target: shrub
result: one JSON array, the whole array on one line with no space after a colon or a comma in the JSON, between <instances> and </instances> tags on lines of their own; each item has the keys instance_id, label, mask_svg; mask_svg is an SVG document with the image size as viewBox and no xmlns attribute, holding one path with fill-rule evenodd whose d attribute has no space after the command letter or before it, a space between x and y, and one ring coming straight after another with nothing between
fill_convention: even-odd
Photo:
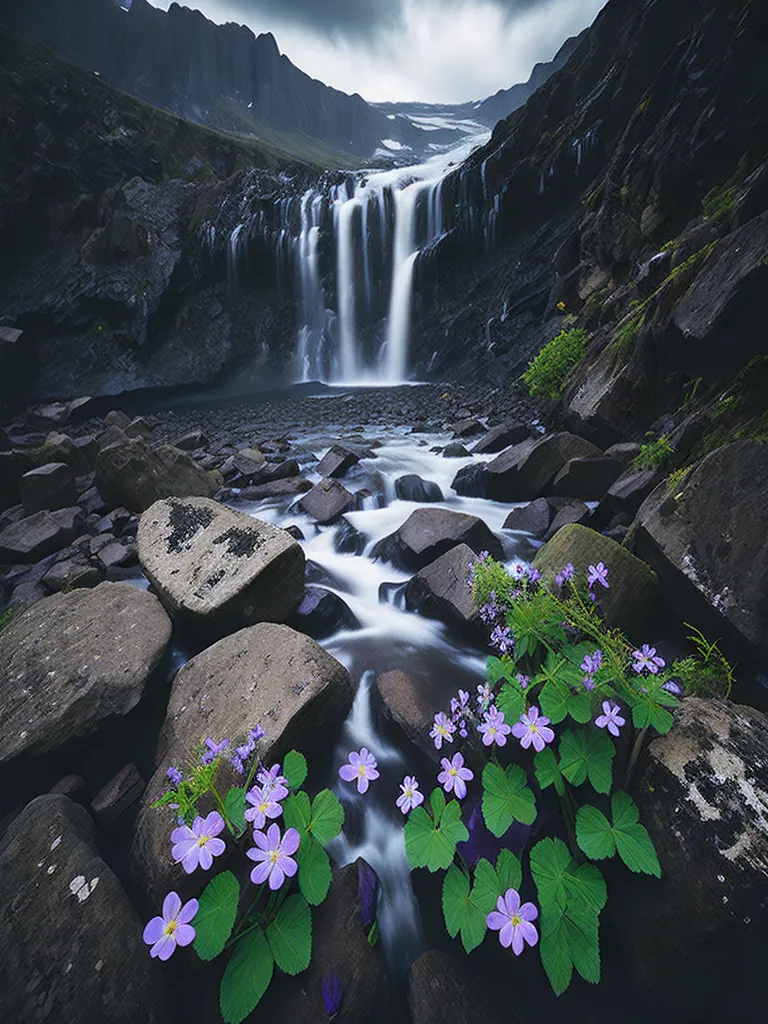
<instances>
[{"instance_id":1,"label":"shrub","mask_svg":"<svg viewBox=\"0 0 768 1024\"><path fill-rule=\"evenodd\" d=\"M564 330L545 346L530 364L522 378L532 396L539 394L554 399L559 398L572 374L581 363L585 355L588 336L586 330L579 328L574 328L569 330Z\"/></svg>"},{"instance_id":2,"label":"shrub","mask_svg":"<svg viewBox=\"0 0 768 1024\"><path fill-rule=\"evenodd\" d=\"M662 435L657 439L641 445L641 451L633 461L634 468L640 470L656 470L661 469L673 454L675 450L667 435Z\"/></svg>"}]
</instances>

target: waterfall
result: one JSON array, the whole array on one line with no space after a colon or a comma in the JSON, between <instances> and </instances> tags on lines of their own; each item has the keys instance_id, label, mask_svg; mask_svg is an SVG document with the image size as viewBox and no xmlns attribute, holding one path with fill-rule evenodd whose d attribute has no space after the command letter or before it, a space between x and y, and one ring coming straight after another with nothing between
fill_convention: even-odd
<instances>
[{"instance_id":1,"label":"waterfall","mask_svg":"<svg viewBox=\"0 0 768 1024\"><path fill-rule=\"evenodd\" d=\"M356 329L355 255L354 240L354 213L360 202L353 198L349 200L340 199L337 211L337 282L340 341L340 364L342 381L353 381L357 375Z\"/></svg>"}]
</instances>

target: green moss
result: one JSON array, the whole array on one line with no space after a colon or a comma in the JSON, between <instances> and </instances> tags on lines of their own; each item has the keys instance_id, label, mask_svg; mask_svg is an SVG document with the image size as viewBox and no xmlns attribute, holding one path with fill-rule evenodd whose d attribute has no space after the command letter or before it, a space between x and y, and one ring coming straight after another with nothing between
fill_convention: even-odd
<instances>
[{"instance_id":1,"label":"green moss","mask_svg":"<svg viewBox=\"0 0 768 1024\"><path fill-rule=\"evenodd\" d=\"M6 628L10 623L15 613L15 608L9 608L0 615L0 631Z\"/></svg>"},{"instance_id":2,"label":"green moss","mask_svg":"<svg viewBox=\"0 0 768 1024\"><path fill-rule=\"evenodd\" d=\"M694 631L688 639L693 643L697 655L673 662L672 670L676 679L682 686L686 695L691 696L726 699L730 696L734 680L733 669L718 647L717 642L709 643L701 632L696 628L686 624Z\"/></svg>"},{"instance_id":3,"label":"green moss","mask_svg":"<svg viewBox=\"0 0 768 1024\"><path fill-rule=\"evenodd\" d=\"M685 479L691 471L691 467L682 467L669 474L668 481L670 492L673 496L678 497L677 491L678 492Z\"/></svg>"},{"instance_id":4,"label":"green moss","mask_svg":"<svg viewBox=\"0 0 768 1024\"><path fill-rule=\"evenodd\" d=\"M530 362L528 369L522 376L522 380L528 386L530 395L541 395L555 399L559 398L573 373L582 362L586 351L588 336L586 330L579 328L573 328L569 330L564 330L545 346L534 360Z\"/></svg>"},{"instance_id":5,"label":"green moss","mask_svg":"<svg viewBox=\"0 0 768 1024\"><path fill-rule=\"evenodd\" d=\"M709 421L702 437L691 453L687 461L693 463L725 444L738 440L752 440L768 444L768 356L756 356L739 373L730 388L703 411Z\"/></svg>"},{"instance_id":6,"label":"green moss","mask_svg":"<svg viewBox=\"0 0 768 1024\"><path fill-rule=\"evenodd\" d=\"M732 187L721 186L710 191L704 198L702 205L704 215L707 220L721 220L729 214L735 205L736 201L736 188Z\"/></svg>"},{"instance_id":7,"label":"green moss","mask_svg":"<svg viewBox=\"0 0 768 1024\"><path fill-rule=\"evenodd\" d=\"M666 434L641 446L641 451L633 461L633 467L638 470L657 470L662 468L673 454L675 450Z\"/></svg>"},{"instance_id":8,"label":"green moss","mask_svg":"<svg viewBox=\"0 0 768 1024\"><path fill-rule=\"evenodd\" d=\"M703 247L692 255L671 271L662 286L669 282L678 282L684 279L687 284L698 272L703 264L709 257L717 246L717 239L711 243Z\"/></svg>"},{"instance_id":9,"label":"green moss","mask_svg":"<svg viewBox=\"0 0 768 1024\"><path fill-rule=\"evenodd\" d=\"M632 347L638 335L645 325L647 317L645 309L646 302L640 307L641 312L628 320L624 321L615 332L612 344L612 350L614 357L614 366L624 360Z\"/></svg>"},{"instance_id":10,"label":"green moss","mask_svg":"<svg viewBox=\"0 0 768 1024\"><path fill-rule=\"evenodd\" d=\"M680 247L681 243L680 239L675 239L667 242L661 247L660 252L673 252Z\"/></svg>"}]
</instances>

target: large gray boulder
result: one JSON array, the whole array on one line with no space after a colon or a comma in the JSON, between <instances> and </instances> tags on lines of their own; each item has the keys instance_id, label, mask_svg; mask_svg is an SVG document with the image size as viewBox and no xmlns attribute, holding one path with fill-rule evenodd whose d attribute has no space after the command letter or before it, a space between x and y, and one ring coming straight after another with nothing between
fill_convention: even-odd
<instances>
[{"instance_id":1,"label":"large gray boulder","mask_svg":"<svg viewBox=\"0 0 768 1024\"><path fill-rule=\"evenodd\" d=\"M143 927L117 878L98 854L93 823L85 810L59 794L35 798L14 820L0 842L0 1018L8 1024L47 1021L54 1024L91 1024L95 1021L108 1021L112 1024L164 1024L168 1019L161 966L150 958L142 937Z\"/></svg>"},{"instance_id":2,"label":"large gray boulder","mask_svg":"<svg viewBox=\"0 0 768 1024\"><path fill-rule=\"evenodd\" d=\"M39 467L24 474L19 483L19 489L22 502L27 512L31 514L43 510L54 510L75 505L78 497L74 474L71 468L63 462L53 462Z\"/></svg>"},{"instance_id":3,"label":"large gray boulder","mask_svg":"<svg viewBox=\"0 0 768 1024\"><path fill-rule=\"evenodd\" d=\"M383 705L385 717L391 719L403 732L409 741L419 748L433 761L439 762L440 756L429 736L434 717L445 701L445 694L436 694L426 687L421 685L419 680L400 671L394 670L379 675L376 681L376 686Z\"/></svg>"},{"instance_id":4,"label":"large gray boulder","mask_svg":"<svg viewBox=\"0 0 768 1024\"><path fill-rule=\"evenodd\" d=\"M94 732L130 711L139 703L170 641L172 623L155 596L123 583L103 583L93 589L60 593L35 603L0 632L0 761L1 765L20 755L40 755Z\"/></svg>"},{"instance_id":5,"label":"large gray boulder","mask_svg":"<svg viewBox=\"0 0 768 1024\"><path fill-rule=\"evenodd\" d=\"M286 531L226 507L207 498L192 497L187 499L171 498L157 502L142 515L137 536L139 561L163 603L176 619L213 628L236 628L262 621L284 621L297 607L303 598L305 557L302 548Z\"/></svg>"},{"instance_id":6,"label":"large gray boulder","mask_svg":"<svg viewBox=\"0 0 768 1024\"><path fill-rule=\"evenodd\" d=\"M75 515L67 517L64 513L68 510L60 510L53 513L41 511L8 526L0 533L0 561L10 564L19 563L35 563L67 546L76 536L81 528L81 523Z\"/></svg>"},{"instance_id":7,"label":"large gray boulder","mask_svg":"<svg viewBox=\"0 0 768 1024\"><path fill-rule=\"evenodd\" d=\"M412 965L408 977L408 1000L413 1024L483 1024L508 1024L514 1017L492 992L487 984L483 984L467 967L465 960L458 960L442 951L432 950L421 955Z\"/></svg>"},{"instance_id":8,"label":"large gray boulder","mask_svg":"<svg viewBox=\"0 0 768 1024\"><path fill-rule=\"evenodd\" d=\"M556 476L553 482L552 491L554 495L581 499L586 501L599 500L621 473L621 464L612 458L603 455L571 459Z\"/></svg>"},{"instance_id":9,"label":"large gray boulder","mask_svg":"<svg viewBox=\"0 0 768 1024\"><path fill-rule=\"evenodd\" d=\"M529 430L527 425L520 423L509 423L491 428L471 449L472 454L495 454L512 445L522 443L529 435Z\"/></svg>"},{"instance_id":10,"label":"large gray boulder","mask_svg":"<svg viewBox=\"0 0 768 1024\"><path fill-rule=\"evenodd\" d=\"M499 541L484 522L477 517L440 508L421 508L416 510L396 532L384 538L374 546L371 553L373 558L388 561L407 571L418 571L455 546L465 544L476 553L486 550L495 558L503 559L503 549Z\"/></svg>"},{"instance_id":11,"label":"large gray boulder","mask_svg":"<svg viewBox=\"0 0 768 1024\"><path fill-rule=\"evenodd\" d=\"M468 564L474 561L474 552L466 544L458 544L415 574L407 585L405 592L406 606L410 609L416 610L428 617L439 619L450 627L472 635L474 639L481 640L487 632L479 617L479 610L467 585Z\"/></svg>"},{"instance_id":12,"label":"large gray boulder","mask_svg":"<svg viewBox=\"0 0 768 1024\"><path fill-rule=\"evenodd\" d=\"M102 495L115 505L123 505L133 511L144 511L156 501L172 496L181 497L197 496L212 497L221 485L222 479L218 471L205 471L186 453L168 444L152 450L143 440L136 438L102 448L96 460L96 483Z\"/></svg>"},{"instance_id":13,"label":"large gray boulder","mask_svg":"<svg viewBox=\"0 0 768 1024\"><path fill-rule=\"evenodd\" d=\"M184 765L197 745L209 735L218 742L227 737L233 746L242 741L247 730L260 723L267 733L259 745L259 755L266 764L279 759L292 747L307 749L321 741L344 719L353 699L353 683L346 669L311 639L283 625L264 623L241 630L217 642L187 663L175 677L156 753L157 770L148 786L139 814L132 855L135 871L142 886L156 899L175 884L184 885L189 882L171 861L168 840L175 820L168 810L152 810L150 806L166 788L166 771L169 765Z\"/></svg>"},{"instance_id":14,"label":"large gray boulder","mask_svg":"<svg viewBox=\"0 0 768 1024\"><path fill-rule=\"evenodd\" d=\"M687 620L722 629L724 622L741 638L768 651L768 535L764 528L768 475L768 445L753 441L741 441L716 450L699 463L675 492L664 482L642 503L633 530L634 550L655 568L672 601Z\"/></svg>"},{"instance_id":15,"label":"large gray boulder","mask_svg":"<svg viewBox=\"0 0 768 1024\"><path fill-rule=\"evenodd\" d=\"M503 452L487 466L487 496L498 501L527 501L549 493L553 481L567 463L574 459L603 456L602 451L585 439L573 434L562 432L533 440L526 441Z\"/></svg>"},{"instance_id":16,"label":"large gray boulder","mask_svg":"<svg viewBox=\"0 0 768 1024\"><path fill-rule=\"evenodd\" d=\"M350 510L354 503L354 496L337 479L323 479L301 498L299 503L305 512L312 517L319 523L324 524L332 522L345 512Z\"/></svg>"}]
</instances>

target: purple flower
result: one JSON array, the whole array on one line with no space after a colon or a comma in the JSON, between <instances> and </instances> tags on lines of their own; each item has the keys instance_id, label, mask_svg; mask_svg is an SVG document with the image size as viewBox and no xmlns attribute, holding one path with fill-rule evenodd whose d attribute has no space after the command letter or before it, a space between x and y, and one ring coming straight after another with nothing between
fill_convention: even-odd
<instances>
[{"instance_id":1,"label":"purple flower","mask_svg":"<svg viewBox=\"0 0 768 1024\"><path fill-rule=\"evenodd\" d=\"M610 733L616 737L620 736L620 728L626 724L624 719L621 715L621 707L608 699L602 702L603 715L599 716L595 719L595 725L599 728L607 728Z\"/></svg>"},{"instance_id":2,"label":"purple flower","mask_svg":"<svg viewBox=\"0 0 768 1024\"><path fill-rule=\"evenodd\" d=\"M329 1017L333 1017L340 1009L343 997L343 985L339 976L335 975L323 979L321 987L321 992L326 1011Z\"/></svg>"},{"instance_id":3,"label":"purple flower","mask_svg":"<svg viewBox=\"0 0 768 1024\"><path fill-rule=\"evenodd\" d=\"M250 730L248 734L248 738L249 742L256 743L267 734L265 731L258 723L254 728Z\"/></svg>"},{"instance_id":4,"label":"purple flower","mask_svg":"<svg viewBox=\"0 0 768 1024\"><path fill-rule=\"evenodd\" d=\"M230 743L226 738L217 744L211 737L207 737L205 741L206 750L202 755L200 760L202 764L211 764L223 751Z\"/></svg>"},{"instance_id":5,"label":"purple flower","mask_svg":"<svg viewBox=\"0 0 768 1024\"><path fill-rule=\"evenodd\" d=\"M444 742L453 742L453 735L456 731L456 725L446 716L444 712L440 712L435 715L434 720L433 727L429 734L433 741L436 749L440 750Z\"/></svg>"},{"instance_id":6,"label":"purple flower","mask_svg":"<svg viewBox=\"0 0 768 1024\"><path fill-rule=\"evenodd\" d=\"M542 578L542 574L539 570L532 566L528 566L525 571L529 582L533 584L538 583Z\"/></svg>"},{"instance_id":7,"label":"purple flower","mask_svg":"<svg viewBox=\"0 0 768 1024\"><path fill-rule=\"evenodd\" d=\"M204 818L196 817L191 828L183 824L172 832L172 857L176 863L181 863L186 873L190 874L199 866L204 870L210 869L213 863L213 858L222 854L226 848L223 840L216 838L225 826L223 818L217 811L212 811Z\"/></svg>"},{"instance_id":8,"label":"purple flower","mask_svg":"<svg viewBox=\"0 0 768 1024\"><path fill-rule=\"evenodd\" d=\"M269 888L274 891L281 888L287 878L294 877L298 869L297 862L290 856L296 853L300 844L300 833L294 828L287 829L282 840L279 825L272 823L267 832L255 831L252 837L257 846L246 851L246 856L257 863L249 876L254 884L261 884L269 879Z\"/></svg>"},{"instance_id":9,"label":"purple flower","mask_svg":"<svg viewBox=\"0 0 768 1024\"><path fill-rule=\"evenodd\" d=\"M538 940L538 933L532 922L538 918L538 911L535 905L529 902L521 906L520 895L515 889L508 888L504 896L499 896L497 900L497 909L487 915L486 924L489 929L499 931L499 941L504 948L512 947L514 955L518 956L522 953L525 943L534 947Z\"/></svg>"},{"instance_id":10,"label":"purple flower","mask_svg":"<svg viewBox=\"0 0 768 1024\"><path fill-rule=\"evenodd\" d=\"M490 641L491 646L497 647L503 655L514 649L514 641L509 627L496 625L491 634Z\"/></svg>"},{"instance_id":11,"label":"purple flower","mask_svg":"<svg viewBox=\"0 0 768 1024\"><path fill-rule=\"evenodd\" d=\"M370 928L375 918L377 896L379 884L378 876L373 868L361 859L358 868L358 893L361 909L361 916L365 927Z\"/></svg>"},{"instance_id":12,"label":"purple flower","mask_svg":"<svg viewBox=\"0 0 768 1024\"><path fill-rule=\"evenodd\" d=\"M588 565L588 584L590 589L597 583L609 590L609 584L607 580L608 574L608 569L602 561L594 565Z\"/></svg>"},{"instance_id":13,"label":"purple flower","mask_svg":"<svg viewBox=\"0 0 768 1024\"><path fill-rule=\"evenodd\" d=\"M150 956L164 961L168 960L178 946L187 946L195 939L196 931L190 924L200 907L197 899L192 899L182 906L182 901L176 892L170 892L163 901L162 916L154 917L146 926L143 933L143 941L151 946Z\"/></svg>"},{"instance_id":14,"label":"purple flower","mask_svg":"<svg viewBox=\"0 0 768 1024\"><path fill-rule=\"evenodd\" d=\"M167 778L168 778L173 786L176 787L184 780L182 774L175 766L170 766L166 773Z\"/></svg>"},{"instance_id":15,"label":"purple flower","mask_svg":"<svg viewBox=\"0 0 768 1024\"><path fill-rule=\"evenodd\" d=\"M468 736L468 732L466 723L465 719L460 719L457 724L458 726L458 731L459 735L462 739L466 739Z\"/></svg>"},{"instance_id":16,"label":"purple flower","mask_svg":"<svg viewBox=\"0 0 768 1024\"><path fill-rule=\"evenodd\" d=\"M491 702L493 696L490 685L486 683L477 686L477 705L479 710L484 711L487 709Z\"/></svg>"},{"instance_id":17,"label":"purple flower","mask_svg":"<svg viewBox=\"0 0 768 1024\"><path fill-rule=\"evenodd\" d=\"M506 737L512 731L510 726L505 723L504 718L504 714L496 709L495 707L491 707L485 715L484 720L476 729L484 736L482 741L484 745L489 746L495 743L499 746L504 746L507 741Z\"/></svg>"},{"instance_id":18,"label":"purple flower","mask_svg":"<svg viewBox=\"0 0 768 1024\"><path fill-rule=\"evenodd\" d=\"M640 650L634 650L632 656L635 660L633 668L636 673L640 674L646 669L653 674L657 674L660 668L664 668L666 664L665 660L656 654L656 648L644 644Z\"/></svg>"},{"instance_id":19,"label":"purple flower","mask_svg":"<svg viewBox=\"0 0 768 1024\"><path fill-rule=\"evenodd\" d=\"M277 763L268 770L262 767L257 771L256 778L262 789L267 791L277 801L281 800L288 796L289 789L287 780L281 774L281 766Z\"/></svg>"},{"instance_id":20,"label":"purple flower","mask_svg":"<svg viewBox=\"0 0 768 1024\"><path fill-rule=\"evenodd\" d=\"M424 802L424 796L419 790L419 784L416 778L412 776L406 776L400 785L401 795L396 799L396 804L404 815L411 810Z\"/></svg>"},{"instance_id":21,"label":"purple flower","mask_svg":"<svg viewBox=\"0 0 768 1024\"><path fill-rule=\"evenodd\" d=\"M489 601L481 607L479 613L482 621L486 624L495 620L501 613L501 609L496 600L496 594L493 589L490 594Z\"/></svg>"},{"instance_id":22,"label":"purple flower","mask_svg":"<svg viewBox=\"0 0 768 1024\"><path fill-rule=\"evenodd\" d=\"M469 705L469 693L459 688L458 697L451 698L450 707L452 720L455 723L462 717Z\"/></svg>"},{"instance_id":23,"label":"purple flower","mask_svg":"<svg viewBox=\"0 0 768 1024\"><path fill-rule=\"evenodd\" d=\"M529 686L531 681L529 676L519 673L516 676L516 678L519 683L522 690L525 690Z\"/></svg>"},{"instance_id":24,"label":"purple flower","mask_svg":"<svg viewBox=\"0 0 768 1024\"><path fill-rule=\"evenodd\" d=\"M522 747L527 750L532 744L536 752L541 752L547 744L552 742L555 737L554 731L549 727L550 719L540 714L537 706L532 706L527 713L523 713L520 717L520 721L514 724L512 728L512 734L519 740Z\"/></svg>"},{"instance_id":25,"label":"purple flower","mask_svg":"<svg viewBox=\"0 0 768 1024\"><path fill-rule=\"evenodd\" d=\"M567 563L560 572L555 575L554 579L557 586L562 587L565 582L573 579L575 571L574 567L572 563Z\"/></svg>"},{"instance_id":26,"label":"purple flower","mask_svg":"<svg viewBox=\"0 0 768 1024\"><path fill-rule=\"evenodd\" d=\"M369 782L379 778L376 758L363 746L359 752L353 751L349 753L349 763L342 766L339 770L339 775L344 781L357 783L358 792L364 794L369 786Z\"/></svg>"},{"instance_id":27,"label":"purple flower","mask_svg":"<svg viewBox=\"0 0 768 1024\"><path fill-rule=\"evenodd\" d=\"M457 799L461 800L466 796L467 790L466 782L474 779L474 773L464 766L464 758L462 754L457 752L450 761L446 758L441 758L441 764L443 771L439 774L437 779L447 793L453 791Z\"/></svg>"},{"instance_id":28,"label":"purple flower","mask_svg":"<svg viewBox=\"0 0 768 1024\"><path fill-rule=\"evenodd\" d=\"M661 688L666 691L676 696L681 695L683 691L681 687L678 683L673 680L669 680L663 684Z\"/></svg>"},{"instance_id":29,"label":"purple flower","mask_svg":"<svg viewBox=\"0 0 768 1024\"><path fill-rule=\"evenodd\" d=\"M593 655L585 655L584 659L580 667L584 672L590 675L594 675L602 666L602 652L598 648Z\"/></svg>"},{"instance_id":30,"label":"purple flower","mask_svg":"<svg viewBox=\"0 0 768 1024\"><path fill-rule=\"evenodd\" d=\"M246 802L252 806L247 807L244 813L245 820L252 823L255 829L262 829L265 825L267 819L276 819L280 817L283 809L278 801L289 794L281 787L274 787L271 791L267 788L261 788L254 786L246 795Z\"/></svg>"}]
</instances>

